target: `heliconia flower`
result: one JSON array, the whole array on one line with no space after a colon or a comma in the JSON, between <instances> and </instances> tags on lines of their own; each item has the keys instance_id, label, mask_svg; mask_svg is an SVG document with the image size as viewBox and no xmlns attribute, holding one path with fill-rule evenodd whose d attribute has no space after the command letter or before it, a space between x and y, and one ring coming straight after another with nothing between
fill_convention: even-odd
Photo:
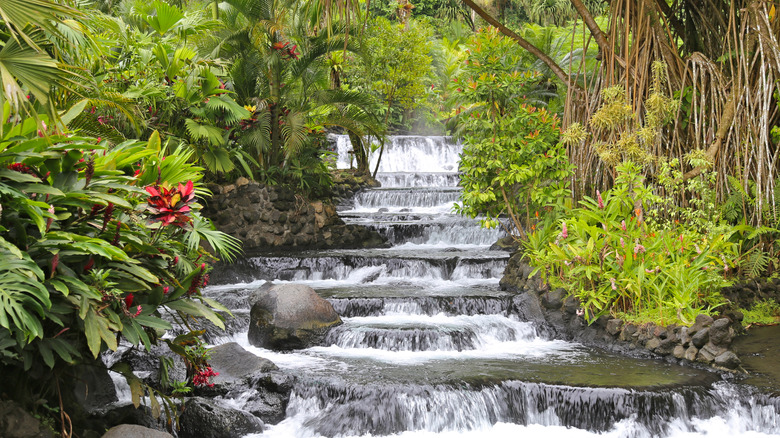
<instances>
[{"instance_id":1,"label":"heliconia flower","mask_svg":"<svg viewBox=\"0 0 780 438\"><path fill-rule=\"evenodd\" d=\"M198 371L193 377L193 385L197 386L206 385L210 387L214 387L214 383L210 383L209 379L219 375L219 373L214 371L211 366L207 366L198 370Z\"/></svg>"},{"instance_id":2,"label":"heliconia flower","mask_svg":"<svg viewBox=\"0 0 780 438\"><path fill-rule=\"evenodd\" d=\"M596 191L597 197L598 207L599 209L603 209L604 208L604 204L603 199L599 190Z\"/></svg>"},{"instance_id":3,"label":"heliconia flower","mask_svg":"<svg viewBox=\"0 0 780 438\"><path fill-rule=\"evenodd\" d=\"M114 246L119 246L120 233L122 221L118 221L116 225L115 235L113 239L112 244Z\"/></svg>"},{"instance_id":4,"label":"heliconia flower","mask_svg":"<svg viewBox=\"0 0 780 438\"><path fill-rule=\"evenodd\" d=\"M54 220L54 218L50 218L47 218L46 229L47 233L49 231ZM48 212L53 215L55 212L54 206L52 205L50 205L48 209Z\"/></svg>"},{"instance_id":5,"label":"heliconia flower","mask_svg":"<svg viewBox=\"0 0 780 438\"><path fill-rule=\"evenodd\" d=\"M59 263L59 254L55 254L52 259L51 264L51 277L53 277L56 271L57 267Z\"/></svg>"},{"instance_id":6,"label":"heliconia flower","mask_svg":"<svg viewBox=\"0 0 780 438\"><path fill-rule=\"evenodd\" d=\"M621 227L622 231L626 231L626 224L625 220L622 220L621 223Z\"/></svg>"},{"instance_id":7,"label":"heliconia flower","mask_svg":"<svg viewBox=\"0 0 780 438\"><path fill-rule=\"evenodd\" d=\"M103 223L102 227L101 232L105 230L112 217L114 208L114 204L110 202L109 202L104 212L103 219Z\"/></svg>"},{"instance_id":8,"label":"heliconia flower","mask_svg":"<svg viewBox=\"0 0 780 438\"><path fill-rule=\"evenodd\" d=\"M22 163L13 163L9 165L6 167L10 170L15 171L20 173L24 173L35 176L35 174L30 167Z\"/></svg>"},{"instance_id":9,"label":"heliconia flower","mask_svg":"<svg viewBox=\"0 0 780 438\"><path fill-rule=\"evenodd\" d=\"M559 236L564 239L568 237L568 232L566 223L565 220L562 224L562 230Z\"/></svg>"}]
</instances>

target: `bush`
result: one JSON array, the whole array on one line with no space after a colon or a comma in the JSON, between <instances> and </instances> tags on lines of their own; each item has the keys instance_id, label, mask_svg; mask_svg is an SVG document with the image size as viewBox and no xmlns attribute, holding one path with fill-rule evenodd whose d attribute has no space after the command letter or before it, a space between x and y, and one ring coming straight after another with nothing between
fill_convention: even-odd
<instances>
[{"instance_id":1,"label":"bush","mask_svg":"<svg viewBox=\"0 0 780 438\"><path fill-rule=\"evenodd\" d=\"M17 136L0 141L0 354L0 364L9 383L5 390L23 400L52 399L54 383L68 366L93 362L105 349L116 350L120 341L149 349L172 324L160 315L167 309L183 321L201 317L223 327L222 317L214 311L228 311L221 305L199 294L208 277L206 261L213 258L200 245L207 242L219 256L230 259L240 249L236 240L214 230L209 221L201 217L196 197L208 194L195 186L203 170L189 164L191 152L169 151L167 157L156 132L149 142L128 141L111 148L95 138L19 131ZM191 375L199 374L208 363L188 353L181 345L169 341L174 351L185 356L191 366ZM128 369L121 369L130 380L136 405L144 389ZM197 332L184 337L191 343L198 343Z\"/></svg>"},{"instance_id":2,"label":"bush","mask_svg":"<svg viewBox=\"0 0 780 438\"><path fill-rule=\"evenodd\" d=\"M508 216L512 222L507 230L524 240L526 232L537 219L537 212L549 210L548 206L561 204L569 195L567 188L571 170L564 147L558 141L560 133L557 116L545 110L527 104L523 93L531 90L538 73L517 71L519 55L513 42L500 36L496 31L482 31L470 42L462 77L458 80L454 98L463 105L458 109L457 122L464 141L464 148L460 163L462 193L460 197L461 204L455 207L458 212L473 218L481 215L483 227L496 227L501 216Z\"/></svg>"},{"instance_id":3,"label":"bush","mask_svg":"<svg viewBox=\"0 0 780 438\"><path fill-rule=\"evenodd\" d=\"M645 216L661 201L643 182L638 167L629 161L617 166L618 175L613 189L593 198L585 197L580 208L573 210L557 227L557 233L546 232L552 240L545 244L526 245L526 255L552 286L565 288L579 299L586 319L591 323L601 315L609 314L631 320L691 324L698 313L708 313L725 301L718 292L726 283L725 276L735 255L736 245L728 242L728 236L721 233L707 233L679 224L663 227L645 221Z\"/></svg>"}]
</instances>

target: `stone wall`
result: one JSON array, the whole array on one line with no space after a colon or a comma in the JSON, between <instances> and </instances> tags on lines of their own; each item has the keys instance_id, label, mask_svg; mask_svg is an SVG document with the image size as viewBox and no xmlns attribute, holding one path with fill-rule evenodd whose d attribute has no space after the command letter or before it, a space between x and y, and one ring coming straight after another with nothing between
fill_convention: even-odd
<instances>
[{"instance_id":1,"label":"stone wall","mask_svg":"<svg viewBox=\"0 0 780 438\"><path fill-rule=\"evenodd\" d=\"M579 301L562 289L549 290L536 276L530 277L534 269L522 260L520 253L515 253L510 259L500 283L501 289L517 293L513 300L514 306L520 317L537 324L543 334L554 337L578 342L616 352L641 357L659 357L675 361L706 364L723 370L741 370L740 360L730 347L736 332L741 328L739 315L714 319L706 315L699 315L691 327L672 325L664 327L650 323L638 325L603 316L589 326L581 314Z\"/></svg>"},{"instance_id":2,"label":"stone wall","mask_svg":"<svg viewBox=\"0 0 780 438\"><path fill-rule=\"evenodd\" d=\"M308 202L296 196L292 190L284 187L263 185L240 177L235 184L224 186L212 184L207 187L213 192L213 197L205 202L203 214L211 219L218 229L241 240L243 244L245 252L273 249L330 248L366 248L384 246L387 242L377 233L359 225L347 225L339 218L334 205L321 201Z\"/></svg>"}]
</instances>

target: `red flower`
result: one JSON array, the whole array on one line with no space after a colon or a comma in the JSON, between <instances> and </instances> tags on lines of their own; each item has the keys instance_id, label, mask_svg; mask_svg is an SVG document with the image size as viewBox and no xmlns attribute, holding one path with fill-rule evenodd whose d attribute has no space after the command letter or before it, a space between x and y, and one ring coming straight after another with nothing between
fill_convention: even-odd
<instances>
[{"instance_id":1,"label":"red flower","mask_svg":"<svg viewBox=\"0 0 780 438\"><path fill-rule=\"evenodd\" d=\"M214 384L209 382L210 377L214 377L219 375L219 373L214 371L210 366L200 369L193 377L193 383L195 386L206 385L210 387L214 387Z\"/></svg>"},{"instance_id":2,"label":"red flower","mask_svg":"<svg viewBox=\"0 0 780 438\"><path fill-rule=\"evenodd\" d=\"M128 309L131 307L134 299L134 295L131 293L129 293L124 299L125 304Z\"/></svg>"},{"instance_id":3,"label":"red flower","mask_svg":"<svg viewBox=\"0 0 780 438\"><path fill-rule=\"evenodd\" d=\"M169 188L167 184L147 186L145 189L151 195L147 202L149 206L148 211L152 214L151 222L162 222L162 226L173 225L182 227L192 219L187 214L191 209L189 204L194 201L194 190L192 181L188 181L186 185L179 184L177 188Z\"/></svg>"}]
</instances>

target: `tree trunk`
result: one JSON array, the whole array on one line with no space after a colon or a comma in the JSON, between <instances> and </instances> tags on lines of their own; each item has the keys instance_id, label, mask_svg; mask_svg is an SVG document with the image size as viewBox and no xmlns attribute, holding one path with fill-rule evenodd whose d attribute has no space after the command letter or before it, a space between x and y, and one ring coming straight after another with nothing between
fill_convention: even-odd
<instances>
[{"instance_id":1,"label":"tree trunk","mask_svg":"<svg viewBox=\"0 0 780 438\"><path fill-rule=\"evenodd\" d=\"M563 83L570 87L580 89L583 87L572 78L550 57L535 46L502 24L486 12L472 0L462 0L468 6L478 15L491 25L497 28L500 32L516 41L519 45L546 64Z\"/></svg>"}]
</instances>

